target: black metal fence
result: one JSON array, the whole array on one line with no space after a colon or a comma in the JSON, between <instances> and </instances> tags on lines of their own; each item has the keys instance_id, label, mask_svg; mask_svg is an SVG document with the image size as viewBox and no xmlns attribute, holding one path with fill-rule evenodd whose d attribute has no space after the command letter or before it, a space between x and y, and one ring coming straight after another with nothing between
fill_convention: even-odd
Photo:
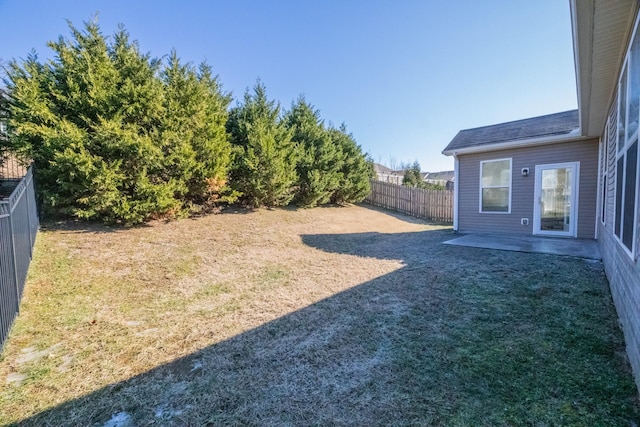
<instances>
[{"instance_id":1,"label":"black metal fence","mask_svg":"<svg viewBox=\"0 0 640 427\"><path fill-rule=\"evenodd\" d=\"M21 180L14 176L4 176L0 177L1 188L5 190L12 189L9 196L0 199L0 349L5 341L12 323L19 310L20 299L21 299L39 224L34 187L33 170L29 166Z\"/></svg>"}]
</instances>

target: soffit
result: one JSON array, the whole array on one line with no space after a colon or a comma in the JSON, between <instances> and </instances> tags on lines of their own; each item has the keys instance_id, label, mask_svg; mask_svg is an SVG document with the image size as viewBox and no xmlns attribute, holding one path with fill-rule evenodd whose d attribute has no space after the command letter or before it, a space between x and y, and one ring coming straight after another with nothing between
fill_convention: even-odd
<instances>
[{"instance_id":1,"label":"soffit","mask_svg":"<svg viewBox=\"0 0 640 427\"><path fill-rule=\"evenodd\" d=\"M571 2L576 75L578 90L578 100L582 133L587 136L600 136L603 131L609 107L612 102L620 70L638 7L638 0L574 0Z\"/></svg>"}]
</instances>

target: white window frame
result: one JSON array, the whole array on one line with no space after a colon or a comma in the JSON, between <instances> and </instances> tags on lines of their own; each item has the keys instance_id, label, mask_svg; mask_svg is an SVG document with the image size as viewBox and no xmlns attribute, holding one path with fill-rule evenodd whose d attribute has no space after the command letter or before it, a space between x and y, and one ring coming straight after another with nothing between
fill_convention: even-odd
<instances>
[{"instance_id":1,"label":"white window frame","mask_svg":"<svg viewBox=\"0 0 640 427\"><path fill-rule=\"evenodd\" d=\"M511 214L512 196L512 189L513 173L512 158L501 158L499 159L492 159L488 160L480 161L479 178L479 213L486 214L499 214L503 215L507 214ZM499 162L501 161L509 161L509 183L508 190L509 188L508 204L507 211L504 212L500 211L483 211L482 207L483 205L483 188L503 188L506 186L490 186L484 187L482 183L482 179L483 165L486 163Z\"/></svg>"},{"instance_id":2,"label":"white window frame","mask_svg":"<svg viewBox=\"0 0 640 427\"><path fill-rule=\"evenodd\" d=\"M625 58L620 73L618 81L618 101L617 111L618 128L620 127L621 119L625 119L624 128L623 145L620 147L620 135L616 134L615 145L615 167L614 204L613 227L612 231L614 238L631 259L635 261L639 252L638 236L639 230L638 222L640 207L640 141L639 136L640 125L635 129L633 135L626 135L629 128L630 80L632 73L640 73L640 70L631 70L630 54L635 38L640 36L637 31L639 19L635 24L634 30L625 54ZM626 246L623 241L624 231L624 211L626 191L626 177L627 155L630 148L634 143L638 144L636 163L635 191L633 227L631 249ZM622 182L621 197L620 236L616 234L618 208L617 189L619 178ZM620 117L621 104L624 96L624 104L625 118ZM622 170L618 170L618 161L622 159ZM624 94L620 93L623 83L626 90ZM636 118L640 124L640 116ZM624 83L623 76L627 79Z\"/></svg>"},{"instance_id":3,"label":"white window frame","mask_svg":"<svg viewBox=\"0 0 640 427\"><path fill-rule=\"evenodd\" d=\"M534 195L534 212L533 235L561 236L577 238L578 225L579 221L579 204L580 162L566 162L562 163L535 165L535 172ZM570 199L570 215L571 219L570 230L565 232L541 230L541 216L540 203L542 191L542 170L547 169L561 169L564 168L572 168L573 172L572 178L573 182Z\"/></svg>"}]
</instances>

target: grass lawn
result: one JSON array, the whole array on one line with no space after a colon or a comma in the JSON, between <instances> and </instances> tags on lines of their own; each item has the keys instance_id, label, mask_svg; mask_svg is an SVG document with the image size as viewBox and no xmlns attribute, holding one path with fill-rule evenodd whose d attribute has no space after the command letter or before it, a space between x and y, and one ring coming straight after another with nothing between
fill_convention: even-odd
<instances>
[{"instance_id":1,"label":"grass lawn","mask_svg":"<svg viewBox=\"0 0 640 427\"><path fill-rule=\"evenodd\" d=\"M631 426L640 422L638 395L624 351L624 344L601 263L572 258L468 248L439 244L453 237L451 229L364 207L293 210L228 211L224 214L128 229L73 223L44 223L38 239L21 309L0 360L0 423L24 425L95 425L99 426L152 425L308 425Z\"/></svg>"}]
</instances>

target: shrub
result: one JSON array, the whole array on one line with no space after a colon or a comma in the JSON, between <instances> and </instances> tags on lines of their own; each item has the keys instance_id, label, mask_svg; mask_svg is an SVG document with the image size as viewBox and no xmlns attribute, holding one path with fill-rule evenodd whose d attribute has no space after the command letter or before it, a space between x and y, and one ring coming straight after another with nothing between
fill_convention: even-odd
<instances>
[{"instance_id":1,"label":"shrub","mask_svg":"<svg viewBox=\"0 0 640 427\"><path fill-rule=\"evenodd\" d=\"M285 116L285 124L292 133L292 140L297 143L300 148L301 154L295 167L298 174L298 182L295 200L300 206L311 207L329 202L333 193L338 189L341 183L343 160L343 154L339 145L332 139L330 134L325 128L318 111L308 104L302 96L292 106Z\"/></svg>"},{"instance_id":2,"label":"shrub","mask_svg":"<svg viewBox=\"0 0 640 427\"><path fill-rule=\"evenodd\" d=\"M329 133L332 140L340 149L342 156L342 166L339 187L332 193L331 200L334 203L356 203L362 201L370 192L370 182L374 175L373 162L363 153L361 148L356 142L352 134L348 133L344 124L337 128L330 128Z\"/></svg>"},{"instance_id":3,"label":"shrub","mask_svg":"<svg viewBox=\"0 0 640 427\"><path fill-rule=\"evenodd\" d=\"M259 80L253 88L253 94L246 90L243 103L232 109L227 126L232 142L236 148L236 153L232 173L232 185L240 194L247 205L254 207L265 207L286 206L293 199L298 178L295 167L299 153L297 146L291 139L291 134L280 119L280 104L267 98L265 87Z\"/></svg>"},{"instance_id":4,"label":"shrub","mask_svg":"<svg viewBox=\"0 0 640 427\"><path fill-rule=\"evenodd\" d=\"M224 94L208 66L202 65L197 73L191 66L182 66L174 51L164 71L160 61L141 53L136 42L130 42L128 34L122 26L110 40L103 36L97 23L86 23L82 31L70 25L71 38L48 43L55 57L43 65L33 53L23 62L12 61L8 67L5 83L9 92L6 108L12 149L34 161L38 188L44 211L71 215L75 217L133 224L157 217L174 217L188 212L194 204L234 199L225 182L231 158L231 149L224 128L230 98Z\"/></svg>"}]
</instances>

